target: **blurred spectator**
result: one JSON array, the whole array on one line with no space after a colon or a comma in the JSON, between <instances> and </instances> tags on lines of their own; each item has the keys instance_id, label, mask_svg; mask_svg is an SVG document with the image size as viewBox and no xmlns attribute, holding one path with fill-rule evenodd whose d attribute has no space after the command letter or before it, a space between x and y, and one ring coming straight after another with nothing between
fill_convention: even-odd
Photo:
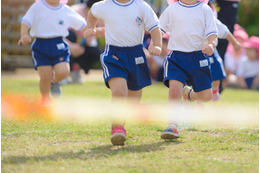
<instances>
[{"instance_id":1,"label":"blurred spectator","mask_svg":"<svg viewBox=\"0 0 260 173\"><path fill-rule=\"evenodd\" d=\"M247 59L243 60L243 61L239 67L238 70L238 83L239 87L246 88L250 89L250 88L259 90L259 37L253 36L249 38L243 45L246 49L246 51Z\"/></svg>"},{"instance_id":2,"label":"blurred spectator","mask_svg":"<svg viewBox=\"0 0 260 173\"><path fill-rule=\"evenodd\" d=\"M229 31L233 34L234 29L234 25L237 23L238 13L239 4L240 0L211 0L212 2L216 2L219 10L218 13L218 19L224 24L228 27ZM224 56L226 52L228 44L228 41L225 39L219 39L218 42L217 49L219 53L221 58L225 61L225 56ZM226 84L222 84L222 79L221 81L219 89L220 94L223 90L223 85L225 85Z\"/></svg>"},{"instance_id":3,"label":"blurred spectator","mask_svg":"<svg viewBox=\"0 0 260 173\"><path fill-rule=\"evenodd\" d=\"M83 69L86 74L88 73L89 69L93 68L93 65L97 62L99 62L99 59L101 51L98 45L98 43L95 37L93 37L87 40L83 37L83 33L81 32L77 32L73 30L70 30L70 35L66 38L69 40L71 56L70 58L70 62L71 70L70 74L72 81L70 82L75 83L82 83L81 75L80 74L80 70ZM70 7L73 9L83 17L87 20L87 14L92 5L96 2L101 1L99 0L89 0L85 3L79 3L72 6ZM99 27L97 30L97 36L105 35L104 34L104 27ZM103 22L99 22L99 26L103 26ZM62 82L66 83L69 81L64 81Z\"/></svg>"},{"instance_id":4,"label":"blurred spectator","mask_svg":"<svg viewBox=\"0 0 260 173\"><path fill-rule=\"evenodd\" d=\"M234 29L234 26L237 22L237 18L239 3L240 0L215 0L216 2L219 9L218 14L218 18L221 22L227 26L231 33L233 33ZM218 44L217 49L221 57L223 58L227 49L228 41L224 39L220 39Z\"/></svg>"},{"instance_id":5,"label":"blurred spectator","mask_svg":"<svg viewBox=\"0 0 260 173\"><path fill-rule=\"evenodd\" d=\"M244 48L242 47L239 49L234 49L232 45L233 44L229 44L227 51L225 55L224 63L227 76L227 81L224 81L223 84L224 87L228 85L230 82L231 84L233 79L237 74L237 72L238 68L242 62L242 61L246 59L246 53ZM234 36L238 42L242 45L248 39L248 35L243 28L241 28L237 26L235 31L234 32Z\"/></svg>"}]
</instances>

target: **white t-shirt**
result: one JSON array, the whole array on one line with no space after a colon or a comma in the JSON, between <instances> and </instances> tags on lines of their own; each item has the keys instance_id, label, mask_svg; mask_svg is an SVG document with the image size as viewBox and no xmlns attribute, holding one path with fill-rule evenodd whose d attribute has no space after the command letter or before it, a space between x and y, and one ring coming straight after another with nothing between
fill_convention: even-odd
<instances>
[{"instance_id":1,"label":"white t-shirt","mask_svg":"<svg viewBox=\"0 0 260 173\"><path fill-rule=\"evenodd\" d=\"M259 61L257 60L253 61L248 59L244 59L241 63L239 67L238 68L237 75L240 76L245 77L243 78L248 78L255 77L259 75Z\"/></svg>"},{"instance_id":2,"label":"white t-shirt","mask_svg":"<svg viewBox=\"0 0 260 173\"><path fill-rule=\"evenodd\" d=\"M228 27L219 20L220 19L215 18L216 25L218 30L218 38L222 39L226 39L227 35L228 35L229 31Z\"/></svg>"},{"instance_id":3,"label":"white t-shirt","mask_svg":"<svg viewBox=\"0 0 260 173\"><path fill-rule=\"evenodd\" d=\"M105 29L105 34L106 44L122 47L133 46L138 45L143 43L144 31L146 30L150 32L155 28L159 27L159 21L156 15L152 9L147 3L142 0L131 0L127 3L120 3L115 0L105 0L94 4L91 9L92 14L97 18L100 18L104 20L106 31Z\"/></svg>"},{"instance_id":4,"label":"white t-shirt","mask_svg":"<svg viewBox=\"0 0 260 173\"><path fill-rule=\"evenodd\" d=\"M46 0L40 0L36 2L29 8L29 9L23 18L22 23L23 23L27 24L30 28L30 34L32 37L45 38L64 37L68 36L69 32L68 33L68 28L72 28L76 30L80 30L84 28L86 24L86 20L74 11L68 6L60 3L61 4L57 7L53 7L49 5L44 1Z\"/></svg>"},{"instance_id":5,"label":"white t-shirt","mask_svg":"<svg viewBox=\"0 0 260 173\"><path fill-rule=\"evenodd\" d=\"M213 13L209 6L201 1L193 5L186 5L179 1L168 6L162 14L159 19L162 31L166 33L169 32L171 36L168 45L168 49L171 50L186 52L190 52L202 50L202 49L208 42L207 37L213 34L217 34L217 29Z\"/></svg>"}]
</instances>

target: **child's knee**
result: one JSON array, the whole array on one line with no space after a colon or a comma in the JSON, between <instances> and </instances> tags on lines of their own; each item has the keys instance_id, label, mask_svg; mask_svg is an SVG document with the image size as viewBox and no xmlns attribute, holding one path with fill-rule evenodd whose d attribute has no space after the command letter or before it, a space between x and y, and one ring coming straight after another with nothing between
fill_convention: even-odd
<instances>
[{"instance_id":1,"label":"child's knee","mask_svg":"<svg viewBox=\"0 0 260 173\"><path fill-rule=\"evenodd\" d=\"M70 72L68 69L65 69L55 72L56 77L60 78L64 78L68 76Z\"/></svg>"},{"instance_id":2,"label":"child's knee","mask_svg":"<svg viewBox=\"0 0 260 173\"><path fill-rule=\"evenodd\" d=\"M208 93L204 93L204 94L199 96L199 100L203 102L206 102L211 101L212 97L212 92L206 92Z\"/></svg>"}]
</instances>

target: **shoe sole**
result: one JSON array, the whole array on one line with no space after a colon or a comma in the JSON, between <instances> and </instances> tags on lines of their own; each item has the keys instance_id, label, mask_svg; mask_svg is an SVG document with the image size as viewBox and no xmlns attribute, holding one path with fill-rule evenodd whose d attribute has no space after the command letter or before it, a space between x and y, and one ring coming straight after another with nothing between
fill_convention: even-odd
<instances>
[{"instance_id":1,"label":"shoe sole","mask_svg":"<svg viewBox=\"0 0 260 173\"><path fill-rule=\"evenodd\" d=\"M178 135L168 132L163 133L161 134L161 138L165 140L170 139L175 139L180 138L180 135Z\"/></svg>"},{"instance_id":2,"label":"shoe sole","mask_svg":"<svg viewBox=\"0 0 260 173\"><path fill-rule=\"evenodd\" d=\"M125 141L126 141L126 136L125 135L120 133L115 133L117 134L112 135L111 139L111 143L114 145L119 145L123 146Z\"/></svg>"}]
</instances>

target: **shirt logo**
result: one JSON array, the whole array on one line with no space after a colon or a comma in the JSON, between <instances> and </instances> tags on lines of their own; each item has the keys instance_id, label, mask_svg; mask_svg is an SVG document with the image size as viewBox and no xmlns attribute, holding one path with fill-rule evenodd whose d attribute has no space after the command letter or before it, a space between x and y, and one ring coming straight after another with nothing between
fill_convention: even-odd
<instances>
[{"instance_id":1,"label":"shirt logo","mask_svg":"<svg viewBox=\"0 0 260 173\"><path fill-rule=\"evenodd\" d=\"M139 27L142 23L143 21L143 18L142 17L138 17L137 16L136 21Z\"/></svg>"},{"instance_id":2,"label":"shirt logo","mask_svg":"<svg viewBox=\"0 0 260 173\"><path fill-rule=\"evenodd\" d=\"M60 56L59 61L64 61L64 59L65 58L61 57Z\"/></svg>"},{"instance_id":3,"label":"shirt logo","mask_svg":"<svg viewBox=\"0 0 260 173\"><path fill-rule=\"evenodd\" d=\"M59 23L60 25L64 24L64 20L60 20Z\"/></svg>"}]
</instances>

